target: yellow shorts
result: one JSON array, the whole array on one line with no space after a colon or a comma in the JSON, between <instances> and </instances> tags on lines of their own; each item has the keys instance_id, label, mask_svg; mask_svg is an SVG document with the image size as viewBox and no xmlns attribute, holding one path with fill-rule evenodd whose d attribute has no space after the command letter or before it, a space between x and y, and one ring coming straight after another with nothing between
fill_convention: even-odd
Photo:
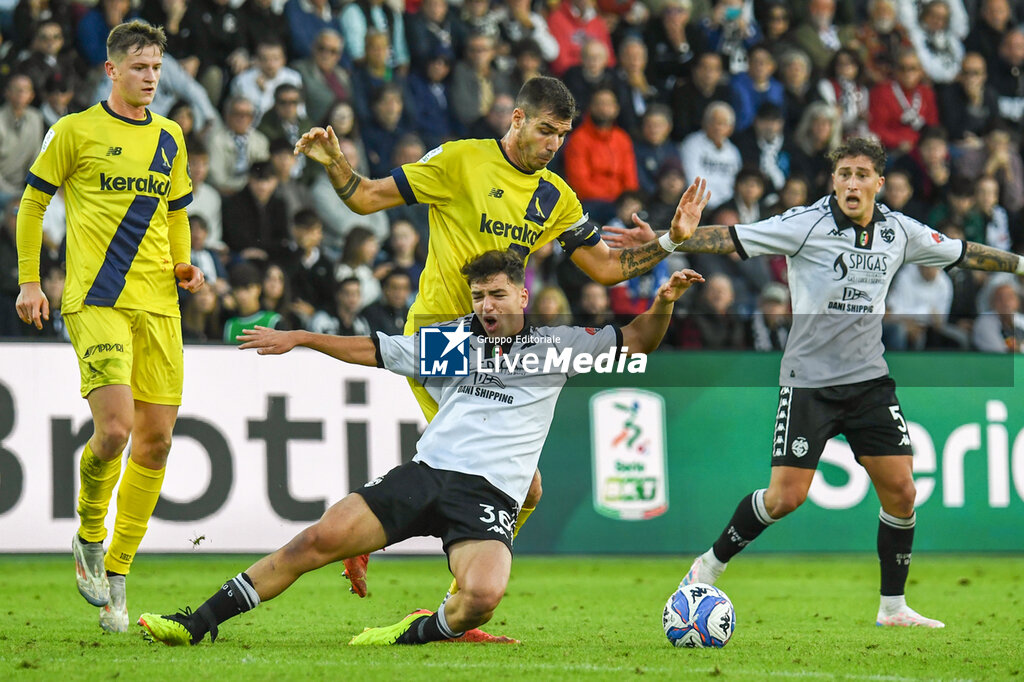
<instances>
[{"instance_id":1,"label":"yellow shorts","mask_svg":"<svg viewBox=\"0 0 1024 682\"><path fill-rule=\"evenodd\" d=\"M180 406L184 373L183 350L180 319L144 311L95 306L85 306L82 310L64 317L67 329L78 358L81 376L81 395L86 398L94 389L109 385L127 385L131 387L134 399L153 404Z\"/></svg>"}]
</instances>

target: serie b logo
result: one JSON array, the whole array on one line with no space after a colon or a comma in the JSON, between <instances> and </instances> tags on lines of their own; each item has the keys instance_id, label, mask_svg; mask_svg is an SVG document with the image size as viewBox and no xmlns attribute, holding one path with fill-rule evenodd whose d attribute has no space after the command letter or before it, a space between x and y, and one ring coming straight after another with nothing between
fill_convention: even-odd
<instances>
[{"instance_id":1,"label":"serie b logo","mask_svg":"<svg viewBox=\"0 0 1024 682\"><path fill-rule=\"evenodd\" d=\"M421 327L419 338L419 375L426 377L448 377L469 376L469 339L473 334L466 328L464 320L457 326Z\"/></svg>"}]
</instances>

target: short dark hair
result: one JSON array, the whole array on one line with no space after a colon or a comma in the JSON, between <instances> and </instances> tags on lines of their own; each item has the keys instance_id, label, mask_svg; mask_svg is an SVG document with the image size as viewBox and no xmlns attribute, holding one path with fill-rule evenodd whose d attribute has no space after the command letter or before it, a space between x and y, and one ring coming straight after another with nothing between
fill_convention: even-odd
<instances>
[{"instance_id":1,"label":"short dark hair","mask_svg":"<svg viewBox=\"0 0 1024 682\"><path fill-rule=\"evenodd\" d=\"M303 208L296 212L293 221L294 228L303 229L312 228L318 226L322 227L322 220L315 210L307 208Z\"/></svg>"},{"instance_id":2,"label":"short dark hair","mask_svg":"<svg viewBox=\"0 0 1024 682\"><path fill-rule=\"evenodd\" d=\"M401 277L407 279L411 287L412 283L412 278L410 274L406 269L399 267L394 267L386 273L380 280L382 287L386 287L396 278Z\"/></svg>"},{"instance_id":3,"label":"short dark hair","mask_svg":"<svg viewBox=\"0 0 1024 682\"><path fill-rule=\"evenodd\" d=\"M137 19L132 21L120 24L111 30L106 41L107 54L110 61L120 61L131 51L139 51L151 45L157 46L162 54L166 51L167 38L163 28L153 26L143 21Z\"/></svg>"},{"instance_id":4,"label":"short dark hair","mask_svg":"<svg viewBox=\"0 0 1024 682\"><path fill-rule=\"evenodd\" d=\"M229 280L232 288L246 288L253 285L262 285L263 278L259 268L247 261L244 261L231 268L229 275Z\"/></svg>"},{"instance_id":5,"label":"short dark hair","mask_svg":"<svg viewBox=\"0 0 1024 682\"><path fill-rule=\"evenodd\" d=\"M576 102L572 94L561 80L552 77L538 76L527 81L520 90L516 98L515 106L523 111L527 117L549 113L560 119L571 120L576 118L577 112Z\"/></svg>"},{"instance_id":6,"label":"short dark hair","mask_svg":"<svg viewBox=\"0 0 1024 682\"><path fill-rule=\"evenodd\" d=\"M869 158L875 170L880 176L884 174L886 162L886 154L882 145L873 139L860 137L848 139L827 155L833 172L836 170L839 161L844 158L862 156Z\"/></svg>"},{"instance_id":7,"label":"short dark hair","mask_svg":"<svg viewBox=\"0 0 1024 682\"><path fill-rule=\"evenodd\" d=\"M510 250L489 250L467 261L460 271L468 285L488 279L493 276L504 273L512 283L521 286L525 283L525 267L523 259L517 252Z\"/></svg>"}]
</instances>

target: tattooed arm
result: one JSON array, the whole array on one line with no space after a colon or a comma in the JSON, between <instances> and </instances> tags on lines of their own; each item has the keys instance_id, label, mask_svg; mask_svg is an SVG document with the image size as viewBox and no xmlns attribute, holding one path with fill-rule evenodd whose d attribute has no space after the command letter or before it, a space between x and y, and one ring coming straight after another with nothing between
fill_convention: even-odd
<instances>
[{"instance_id":1,"label":"tattooed arm","mask_svg":"<svg viewBox=\"0 0 1024 682\"><path fill-rule=\"evenodd\" d=\"M726 254L734 252L736 248L728 226L718 225L714 226L703 226L697 229L694 235L675 250L692 253L703 253Z\"/></svg>"},{"instance_id":2,"label":"tattooed arm","mask_svg":"<svg viewBox=\"0 0 1024 682\"><path fill-rule=\"evenodd\" d=\"M968 241L964 258L957 266L964 268L977 270L1007 272L1022 274L1021 269L1024 264L1024 258L1015 254L977 243Z\"/></svg>"},{"instance_id":3,"label":"tattooed arm","mask_svg":"<svg viewBox=\"0 0 1024 682\"><path fill-rule=\"evenodd\" d=\"M648 272L671 253L657 239L635 247L613 250L602 240L592 247L578 248L572 253L571 260L593 279L606 286L612 285ZM690 239L699 223L701 214L710 197L710 192L706 192L706 181L698 177L682 196L671 223L668 238L676 245Z\"/></svg>"}]
</instances>

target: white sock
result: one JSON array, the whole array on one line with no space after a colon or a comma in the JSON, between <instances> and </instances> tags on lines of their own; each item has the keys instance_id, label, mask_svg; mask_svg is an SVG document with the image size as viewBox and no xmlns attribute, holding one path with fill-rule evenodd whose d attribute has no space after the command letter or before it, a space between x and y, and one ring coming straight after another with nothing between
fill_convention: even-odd
<instances>
[{"instance_id":1,"label":"white sock","mask_svg":"<svg viewBox=\"0 0 1024 682\"><path fill-rule=\"evenodd\" d=\"M880 604L880 612L886 615L894 615L907 607L905 595L886 596L882 594Z\"/></svg>"},{"instance_id":2,"label":"white sock","mask_svg":"<svg viewBox=\"0 0 1024 682\"><path fill-rule=\"evenodd\" d=\"M705 552L702 556L704 563L712 573L716 579L723 573L727 565L725 562L720 561L714 553L713 547Z\"/></svg>"}]
</instances>

